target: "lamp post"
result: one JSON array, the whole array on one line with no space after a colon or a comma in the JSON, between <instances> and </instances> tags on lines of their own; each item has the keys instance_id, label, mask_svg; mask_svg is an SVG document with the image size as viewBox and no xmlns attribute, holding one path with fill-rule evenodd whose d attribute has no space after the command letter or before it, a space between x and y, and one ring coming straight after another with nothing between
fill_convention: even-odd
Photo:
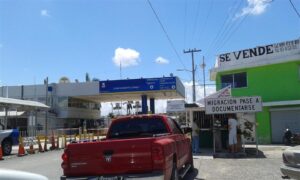
<instances>
[{"instance_id":1,"label":"lamp post","mask_svg":"<svg viewBox=\"0 0 300 180\"><path fill-rule=\"evenodd\" d=\"M206 95L206 89L205 76L205 69L206 65L204 60L204 56L203 55L203 60L202 64L200 64L201 67L203 71L203 80L204 94L204 98Z\"/></svg>"}]
</instances>

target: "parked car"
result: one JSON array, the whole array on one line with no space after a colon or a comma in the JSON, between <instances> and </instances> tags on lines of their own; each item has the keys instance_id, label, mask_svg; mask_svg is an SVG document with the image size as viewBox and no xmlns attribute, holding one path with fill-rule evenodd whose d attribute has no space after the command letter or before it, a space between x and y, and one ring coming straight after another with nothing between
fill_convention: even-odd
<instances>
[{"instance_id":1,"label":"parked car","mask_svg":"<svg viewBox=\"0 0 300 180\"><path fill-rule=\"evenodd\" d=\"M292 147L285 150L282 155L284 165L281 166L281 171L284 176L282 177L285 178L289 178L300 179L300 146L294 146L296 147Z\"/></svg>"},{"instance_id":2,"label":"parked car","mask_svg":"<svg viewBox=\"0 0 300 180\"><path fill-rule=\"evenodd\" d=\"M13 144L14 145L18 145L19 132L18 129L9 129L7 130L0 130L0 143L2 148L2 152L4 155L8 155L11 154Z\"/></svg>"},{"instance_id":3,"label":"parked car","mask_svg":"<svg viewBox=\"0 0 300 180\"><path fill-rule=\"evenodd\" d=\"M37 174L21 171L6 169L0 169L0 179L3 180L48 180L48 178L44 176Z\"/></svg>"},{"instance_id":4,"label":"parked car","mask_svg":"<svg viewBox=\"0 0 300 180\"><path fill-rule=\"evenodd\" d=\"M139 179L165 179L163 180L178 179L184 176L187 172L193 170L193 159L190 140L180 128L176 121L166 116L160 115L136 115L134 116L128 116L119 118L113 121L109 129L105 140L98 142L82 142L68 145L62 156L63 162L62 161L63 175L61 179L83 178L88 179L94 178L97 179L128 179L132 178ZM184 132L190 132L186 128Z\"/></svg>"}]
</instances>

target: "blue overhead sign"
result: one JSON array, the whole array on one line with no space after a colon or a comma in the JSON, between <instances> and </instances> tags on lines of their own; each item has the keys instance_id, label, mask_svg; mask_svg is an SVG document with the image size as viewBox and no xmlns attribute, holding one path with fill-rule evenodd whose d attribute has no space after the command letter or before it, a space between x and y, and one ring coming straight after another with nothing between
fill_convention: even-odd
<instances>
[{"instance_id":1,"label":"blue overhead sign","mask_svg":"<svg viewBox=\"0 0 300 180\"><path fill-rule=\"evenodd\" d=\"M118 80L116 80L100 81L100 93L110 93L125 92L146 91L168 90L176 90L176 77L162 77L164 78L159 78L139 79Z\"/></svg>"}]
</instances>

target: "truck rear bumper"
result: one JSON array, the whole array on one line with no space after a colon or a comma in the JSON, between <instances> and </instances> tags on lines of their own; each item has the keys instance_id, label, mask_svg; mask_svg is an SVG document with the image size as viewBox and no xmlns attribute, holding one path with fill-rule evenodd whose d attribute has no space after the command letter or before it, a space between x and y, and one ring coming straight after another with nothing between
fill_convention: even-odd
<instances>
[{"instance_id":1,"label":"truck rear bumper","mask_svg":"<svg viewBox=\"0 0 300 180\"><path fill-rule=\"evenodd\" d=\"M152 172L154 173L140 174L128 174L113 176L91 176L77 177L73 177L61 176L61 180L129 180L133 179L136 180L140 179L145 180L164 180L165 175L161 172Z\"/></svg>"}]
</instances>

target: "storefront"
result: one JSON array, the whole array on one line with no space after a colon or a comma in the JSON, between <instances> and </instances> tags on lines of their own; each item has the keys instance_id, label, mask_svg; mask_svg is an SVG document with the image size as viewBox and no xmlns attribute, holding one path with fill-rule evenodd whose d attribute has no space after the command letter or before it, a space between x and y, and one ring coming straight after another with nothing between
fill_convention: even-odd
<instances>
[{"instance_id":1,"label":"storefront","mask_svg":"<svg viewBox=\"0 0 300 180\"><path fill-rule=\"evenodd\" d=\"M259 96L262 98L263 108L261 112L257 112L254 116L257 123L257 132L258 142L262 144L277 143L281 143L285 128L290 128L293 133L300 133L300 119L299 117L300 111L300 39L295 39L297 40L288 41L267 45L265 45L233 52L221 54L217 57L217 66L211 70L210 78L216 82L217 86L217 90L221 89L229 85L232 87L232 97L253 96Z\"/></svg>"}]
</instances>

